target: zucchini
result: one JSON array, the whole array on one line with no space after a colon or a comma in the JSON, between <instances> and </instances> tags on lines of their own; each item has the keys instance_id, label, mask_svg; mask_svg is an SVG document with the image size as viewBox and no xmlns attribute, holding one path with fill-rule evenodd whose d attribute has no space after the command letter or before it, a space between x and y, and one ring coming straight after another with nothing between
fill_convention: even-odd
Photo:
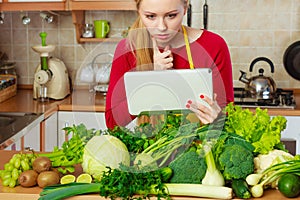
<instances>
[{"instance_id":1,"label":"zucchini","mask_svg":"<svg viewBox=\"0 0 300 200\"><path fill-rule=\"evenodd\" d=\"M251 193L247 184L245 180L243 179L233 179L232 182L232 188L235 195L239 198L241 198L246 199L251 198Z\"/></svg>"}]
</instances>

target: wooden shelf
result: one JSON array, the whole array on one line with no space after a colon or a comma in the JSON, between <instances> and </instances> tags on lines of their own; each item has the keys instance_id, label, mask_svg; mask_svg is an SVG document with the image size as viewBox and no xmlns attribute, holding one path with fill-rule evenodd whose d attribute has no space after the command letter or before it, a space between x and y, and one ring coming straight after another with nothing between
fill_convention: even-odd
<instances>
[{"instance_id":1,"label":"wooden shelf","mask_svg":"<svg viewBox=\"0 0 300 200\"><path fill-rule=\"evenodd\" d=\"M78 39L79 44L80 43L91 42L118 42L123 38L82 38L82 37Z\"/></svg>"},{"instance_id":2,"label":"wooden shelf","mask_svg":"<svg viewBox=\"0 0 300 200\"><path fill-rule=\"evenodd\" d=\"M75 27L76 33L76 39L78 43L93 42L118 42L123 38L119 37L121 38L83 38L81 37L82 33L82 27L85 23L85 11L83 10L74 10L76 11L72 11L72 15L73 23Z\"/></svg>"},{"instance_id":3,"label":"wooden shelf","mask_svg":"<svg viewBox=\"0 0 300 200\"><path fill-rule=\"evenodd\" d=\"M66 1L58 2L12 2L2 1L4 2L0 3L0 10L3 11L44 11L48 10L59 11L63 11L67 10L67 5Z\"/></svg>"}]
</instances>

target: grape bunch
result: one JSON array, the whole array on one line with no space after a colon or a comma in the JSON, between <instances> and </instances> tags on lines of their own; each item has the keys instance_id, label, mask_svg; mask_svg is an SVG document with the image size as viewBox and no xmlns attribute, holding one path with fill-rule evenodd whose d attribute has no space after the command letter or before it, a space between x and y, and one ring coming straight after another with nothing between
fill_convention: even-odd
<instances>
[{"instance_id":1,"label":"grape bunch","mask_svg":"<svg viewBox=\"0 0 300 200\"><path fill-rule=\"evenodd\" d=\"M10 160L6 163L4 165L4 170L0 170L0 178L2 181L2 185L6 187L10 187L12 188L18 185L19 185L18 180L20 174L24 171L26 171L32 169L32 164L34 160L37 156L33 153L27 153L19 152L21 153L14 154Z\"/></svg>"}]
</instances>

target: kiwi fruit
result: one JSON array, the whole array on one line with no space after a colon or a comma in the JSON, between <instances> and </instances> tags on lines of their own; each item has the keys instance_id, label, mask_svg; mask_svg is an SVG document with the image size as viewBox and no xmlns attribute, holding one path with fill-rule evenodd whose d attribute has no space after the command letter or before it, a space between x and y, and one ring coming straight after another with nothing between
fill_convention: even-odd
<instances>
[{"instance_id":1,"label":"kiwi fruit","mask_svg":"<svg viewBox=\"0 0 300 200\"><path fill-rule=\"evenodd\" d=\"M19 177L18 179L18 183L19 182L21 186L26 187L31 187L36 185L37 184L37 180L38 174L35 170L29 170L22 172Z\"/></svg>"},{"instance_id":2,"label":"kiwi fruit","mask_svg":"<svg viewBox=\"0 0 300 200\"><path fill-rule=\"evenodd\" d=\"M50 170L52 166L51 161L48 157L37 157L33 162L32 166L33 170L34 170L38 173L45 172L43 171L48 171Z\"/></svg>"},{"instance_id":3,"label":"kiwi fruit","mask_svg":"<svg viewBox=\"0 0 300 200\"><path fill-rule=\"evenodd\" d=\"M60 182L60 178L58 174L54 171L44 171L40 173L37 178L37 183L40 188L43 188L50 185L58 184Z\"/></svg>"}]
</instances>

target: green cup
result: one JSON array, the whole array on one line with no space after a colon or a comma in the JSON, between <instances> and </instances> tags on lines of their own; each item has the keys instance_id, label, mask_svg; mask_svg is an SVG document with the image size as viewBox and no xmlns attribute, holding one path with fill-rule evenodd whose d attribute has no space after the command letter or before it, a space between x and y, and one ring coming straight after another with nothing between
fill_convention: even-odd
<instances>
[{"instance_id":1,"label":"green cup","mask_svg":"<svg viewBox=\"0 0 300 200\"><path fill-rule=\"evenodd\" d=\"M110 29L109 22L106 20L95 20L94 22L95 38L106 38L108 33L109 33Z\"/></svg>"}]
</instances>

